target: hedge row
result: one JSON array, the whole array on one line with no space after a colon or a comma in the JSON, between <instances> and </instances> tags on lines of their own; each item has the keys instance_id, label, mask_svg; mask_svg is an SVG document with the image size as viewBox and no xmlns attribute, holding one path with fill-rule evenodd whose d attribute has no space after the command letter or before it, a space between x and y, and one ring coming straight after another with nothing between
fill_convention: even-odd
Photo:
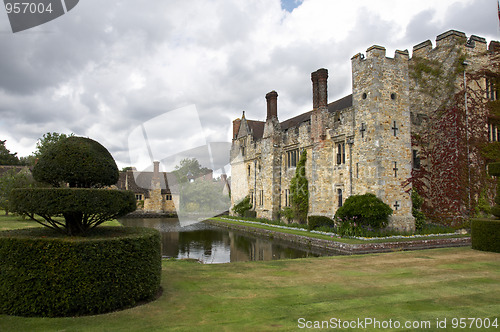
<instances>
[{"instance_id":1,"label":"hedge row","mask_svg":"<svg viewBox=\"0 0 500 332\"><path fill-rule=\"evenodd\" d=\"M159 292L161 273L161 245L159 232L153 229L117 227L102 227L95 230L91 236L83 238L61 236L48 229L39 228L0 232L0 313L25 316L70 316L102 313L134 305L139 301L151 299Z\"/></svg>"},{"instance_id":2,"label":"hedge row","mask_svg":"<svg viewBox=\"0 0 500 332\"><path fill-rule=\"evenodd\" d=\"M309 216L308 219L308 228L309 230L313 230L317 228L325 226L330 227L335 227L335 223L332 219L325 216Z\"/></svg>"},{"instance_id":3,"label":"hedge row","mask_svg":"<svg viewBox=\"0 0 500 332\"><path fill-rule=\"evenodd\" d=\"M471 236L472 248L478 250L496 252L500 253L500 220L487 220L478 219L472 220L471 227Z\"/></svg>"}]
</instances>

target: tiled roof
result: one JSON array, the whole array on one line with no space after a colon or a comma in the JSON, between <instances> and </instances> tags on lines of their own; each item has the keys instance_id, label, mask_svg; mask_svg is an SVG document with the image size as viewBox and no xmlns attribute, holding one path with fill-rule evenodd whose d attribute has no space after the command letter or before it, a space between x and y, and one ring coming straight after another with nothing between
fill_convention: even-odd
<instances>
[{"instance_id":1,"label":"tiled roof","mask_svg":"<svg viewBox=\"0 0 500 332\"><path fill-rule=\"evenodd\" d=\"M282 131L299 125L304 122L309 121L313 111L309 111L284 121L280 123ZM328 110L330 113L334 113L350 107L352 107L352 94L347 96L328 104ZM259 139L263 137L263 134L265 122L261 121L250 120L246 120L250 128L253 132L254 139Z\"/></svg>"},{"instance_id":2,"label":"tiled roof","mask_svg":"<svg viewBox=\"0 0 500 332\"><path fill-rule=\"evenodd\" d=\"M288 129L299 125L303 122L310 120L311 115L313 111L308 112L304 113L292 118L282 122L281 125L282 130ZM348 108L352 106L352 94L333 102L328 105L328 110L331 114L341 110Z\"/></svg>"},{"instance_id":3,"label":"tiled roof","mask_svg":"<svg viewBox=\"0 0 500 332\"><path fill-rule=\"evenodd\" d=\"M263 136L265 122L252 120L247 120L247 123L253 133L253 137L256 139L264 137Z\"/></svg>"},{"instance_id":4,"label":"tiled roof","mask_svg":"<svg viewBox=\"0 0 500 332\"><path fill-rule=\"evenodd\" d=\"M143 194L147 197L149 197L149 190L151 186L152 176L153 178L153 172L147 172L128 171L124 172L120 172L118 181L116 185L118 189L125 190L129 190L135 193L139 193ZM160 172L160 176L161 194L170 194L171 192L170 187L168 183L167 175L173 183L174 179L174 175L172 173Z\"/></svg>"}]
</instances>

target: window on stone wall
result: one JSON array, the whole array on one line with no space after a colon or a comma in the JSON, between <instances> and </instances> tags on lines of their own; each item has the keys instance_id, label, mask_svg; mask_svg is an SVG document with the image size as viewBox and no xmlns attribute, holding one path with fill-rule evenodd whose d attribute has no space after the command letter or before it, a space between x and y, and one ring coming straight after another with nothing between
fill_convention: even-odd
<instances>
[{"instance_id":1,"label":"window on stone wall","mask_svg":"<svg viewBox=\"0 0 500 332\"><path fill-rule=\"evenodd\" d=\"M286 164L287 168L289 168L296 167L298 162L299 152L298 154L298 149L293 149L295 150L290 150L286 152Z\"/></svg>"},{"instance_id":2,"label":"window on stone wall","mask_svg":"<svg viewBox=\"0 0 500 332\"><path fill-rule=\"evenodd\" d=\"M143 195L141 194L136 194L135 197L137 201L139 201L143 200Z\"/></svg>"},{"instance_id":3,"label":"window on stone wall","mask_svg":"<svg viewBox=\"0 0 500 332\"><path fill-rule=\"evenodd\" d=\"M414 169L420 169L420 158L419 151L417 150L412 150L412 164Z\"/></svg>"},{"instance_id":4,"label":"window on stone wall","mask_svg":"<svg viewBox=\"0 0 500 332\"><path fill-rule=\"evenodd\" d=\"M344 164L345 164L345 143L337 143L337 156L336 161L337 159L337 165Z\"/></svg>"},{"instance_id":5,"label":"window on stone wall","mask_svg":"<svg viewBox=\"0 0 500 332\"><path fill-rule=\"evenodd\" d=\"M251 166L249 165L248 164L247 171L248 176L252 175L251 174Z\"/></svg>"},{"instance_id":6,"label":"window on stone wall","mask_svg":"<svg viewBox=\"0 0 500 332\"><path fill-rule=\"evenodd\" d=\"M259 200L259 204L261 207L264 203L264 191L262 190L260 190Z\"/></svg>"},{"instance_id":7,"label":"window on stone wall","mask_svg":"<svg viewBox=\"0 0 500 332\"><path fill-rule=\"evenodd\" d=\"M498 100L498 87L497 80L493 78L489 77L486 77L486 98L490 100Z\"/></svg>"},{"instance_id":8,"label":"window on stone wall","mask_svg":"<svg viewBox=\"0 0 500 332\"><path fill-rule=\"evenodd\" d=\"M167 201L171 201L172 199L172 195L171 194L167 194L166 193L165 198Z\"/></svg>"},{"instance_id":9,"label":"window on stone wall","mask_svg":"<svg viewBox=\"0 0 500 332\"><path fill-rule=\"evenodd\" d=\"M285 189L285 205L283 206L288 207L292 206L291 205L290 200L290 191L289 189Z\"/></svg>"},{"instance_id":10,"label":"window on stone wall","mask_svg":"<svg viewBox=\"0 0 500 332\"><path fill-rule=\"evenodd\" d=\"M488 140L491 142L499 142L500 140L500 131L497 125L493 124L488 124Z\"/></svg>"},{"instance_id":11,"label":"window on stone wall","mask_svg":"<svg viewBox=\"0 0 500 332\"><path fill-rule=\"evenodd\" d=\"M338 206L339 208L342 207L343 203L343 194L342 189L337 189L338 202Z\"/></svg>"}]
</instances>

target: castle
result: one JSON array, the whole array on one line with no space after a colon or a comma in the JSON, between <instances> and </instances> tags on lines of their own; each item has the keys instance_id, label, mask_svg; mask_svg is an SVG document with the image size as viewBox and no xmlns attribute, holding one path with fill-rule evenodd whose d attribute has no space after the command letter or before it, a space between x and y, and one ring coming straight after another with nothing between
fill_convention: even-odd
<instances>
[{"instance_id":1,"label":"castle","mask_svg":"<svg viewBox=\"0 0 500 332\"><path fill-rule=\"evenodd\" d=\"M487 76L498 70L499 42L492 41L487 47L485 38L474 36L467 38L463 32L451 30L438 36L434 48L429 40L414 46L411 59L408 51L397 50L393 58L386 57L386 48L375 45L368 48L365 55L359 53L352 57L352 94L333 102L328 102L327 83L328 69L319 69L311 74L313 98L312 110L284 121L279 122L277 103L278 93L274 91L267 93L267 116L265 122L247 119L245 113L234 121L231 154L232 189L231 202L232 206L249 195L257 217L276 219L284 208L290 205L290 181L294 175L301 151L307 150L306 175L309 182L309 215L321 215L331 217L350 195L373 193L393 209L390 226L406 230L414 229L410 191L420 170L426 169L427 176L420 179L427 191L427 206L433 206L433 196L440 197L445 193L440 179L447 178L448 171L441 168L437 151L432 159L426 153L441 144L447 153L455 149L460 159L466 157L469 165L476 164L478 169L485 168L478 152L469 146L473 137L486 138L490 141L500 141L500 133L485 109L486 101L498 98L496 78ZM464 110L465 119L480 119L466 124L467 142L467 154L460 139L451 148L437 123L444 121L445 116L435 117L449 109ZM471 193L471 171L469 166L469 183L452 190L468 191L468 199L457 198L459 205L468 204L479 195L475 192ZM472 107L473 94L476 98L480 89L483 100ZM457 120L452 127L458 132L465 125ZM465 96L465 102L456 96ZM467 86L467 76L471 81Z\"/></svg>"}]
</instances>

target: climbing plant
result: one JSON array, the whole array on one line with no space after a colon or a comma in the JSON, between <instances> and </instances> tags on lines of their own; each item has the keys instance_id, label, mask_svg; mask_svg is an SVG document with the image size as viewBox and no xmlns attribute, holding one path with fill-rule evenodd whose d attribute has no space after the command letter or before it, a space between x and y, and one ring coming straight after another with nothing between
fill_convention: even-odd
<instances>
[{"instance_id":1,"label":"climbing plant","mask_svg":"<svg viewBox=\"0 0 500 332\"><path fill-rule=\"evenodd\" d=\"M473 215L484 197L492 199L494 184L486 172L486 161L496 160L500 155L498 143L489 143L486 133L487 124L500 117L497 102L485 102L484 76L499 78L498 55L490 58L495 65L496 71L467 69L464 86L464 57L457 47L450 47L447 55L448 61L442 61L414 58L410 67L410 76L414 80L415 88L420 94L416 101L432 111L425 113L423 124L415 130L412 136L412 145L420 150L421 167L413 170L410 183L424 199L422 210L431 220L449 224L456 224Z\"/></svg>"},{"instance_id":2,"label":"climbing plant","mask_svg":"<svg viewBox=\"0 0 500 332\"><path fill-rule=\"evenodd\" d=\"M307 220L307 215L309 207L309 198L308 181L306 177L306 170L305 166L307 158L306 149L301 154L299 161L297 165L294 177L291 179L290 190L290 201L294 219L301 223L305 223Z\"/></svg>"}]
</instances>

